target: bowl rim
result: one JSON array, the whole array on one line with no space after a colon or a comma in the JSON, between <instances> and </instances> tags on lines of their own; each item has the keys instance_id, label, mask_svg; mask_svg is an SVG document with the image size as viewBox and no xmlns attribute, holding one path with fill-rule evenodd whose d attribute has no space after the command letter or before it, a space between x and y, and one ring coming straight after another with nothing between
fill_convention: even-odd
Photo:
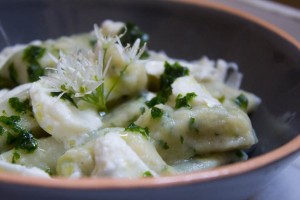
<instances>
[{"instance_id":1,"label":"bowl rim","mask_svg":"<svg viewBox=\"0 0 300 200\"><path fill-rule=\"evenodd\" d=\"M0 172L0 183L24 185L35 187L70 189L126 189L149 188L156 188L186 185L195 183L199 183L211 181L250 172L268 165L300 151L300 133L295 138L284 145L267 153L250 159L246 161L195 172L171 176L152 178L144 178L131 180L125 179L99 178L88 178L72 179L57 177L49 179L17 175L12 173ZM171 2L180 3L198 6L225 12L238 17L248 20L269 30L281 37L294 46L300 51L300 42L284 31L274 25L248 13L239 10L222 4L205 0L200 1L198 0L164 0L167 2Z\"/></svg>"}]
</instances>

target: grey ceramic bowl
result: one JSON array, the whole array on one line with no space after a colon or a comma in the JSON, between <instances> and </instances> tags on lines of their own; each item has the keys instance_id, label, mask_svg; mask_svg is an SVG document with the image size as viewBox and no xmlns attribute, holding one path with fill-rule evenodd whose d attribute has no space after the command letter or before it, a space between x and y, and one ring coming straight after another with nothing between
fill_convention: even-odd
<instances>
[{"instance_id":1,"label":"grey ceramic bowl","mask_svg":"<svg viewBox=\"0 0 300 200\"><path fill-rule=\"evenodd\" d=\"M92 199L174 199L246 199L255 193L276 176L282 168L296 156L300 148L300 46L298 42L282 31L254 17L233 9L214 4L196 0L171 2L152 1L80 0L63 0L59 1L41 0L9 0L0 2L0 19L11 44L28 42L35 39L44 39L88 31L94 23L99 23L107 18L124 21L133 21L149 33L151 37L149 48L157 50L164 50L172 56L189 59L194 59L206 55L212 59L221 58L238 63L244 75L243 88L253 92L262 98L262 105L251 117L260 142L251 153L248 161L184 175L136 180L96 179L85 179L77 180L57 179L49 180L21 177L8 174L0 173L0 199L83 199L87 200ZM0 48L4 47L5 43L0 40Z\"/></svg>"}]
</instances>

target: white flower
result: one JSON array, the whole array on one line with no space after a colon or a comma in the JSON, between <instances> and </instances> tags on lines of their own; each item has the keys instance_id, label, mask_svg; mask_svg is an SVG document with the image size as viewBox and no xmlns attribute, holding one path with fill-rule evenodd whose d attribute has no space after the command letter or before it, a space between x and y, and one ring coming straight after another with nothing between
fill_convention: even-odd
<instances>
[{"instance_id":1,"label":"white flower","mask_svg":"<svg viewBox=\"0 0 300 200\"><path fill-rule=\"evenodd\" d=\"M71 54L65 54L60 51L60 59L54 59L57 65L57 69L52 69L53 73L50 74L46 77L42 77L42 79L47 81L50 88L53 91L74 94L75 97L82 97L86 95L91 93L104 82L105 74L106 76L107 69L110 63L110 59L103 67L103 56L99 51L98 55L87 49L81 49Z\"/></svg>"},{"instance_id":2,"label":"white flower","mask_svg":"<svg viewBox=\"0 0 300 200\"><path fill-rule=\"evenodd\" d=\"M140 44L141 40L139 39L137 39L134 43L132 47L130 47L130 45L125 46L127 47L123 47L119 38L117 38L118 48L119 51L122 56L123 54L123 57L128 63L129 64L134 62L138 60L144 52L146 48L146 42L140 49Z\"/></svg>"}]
</instances>

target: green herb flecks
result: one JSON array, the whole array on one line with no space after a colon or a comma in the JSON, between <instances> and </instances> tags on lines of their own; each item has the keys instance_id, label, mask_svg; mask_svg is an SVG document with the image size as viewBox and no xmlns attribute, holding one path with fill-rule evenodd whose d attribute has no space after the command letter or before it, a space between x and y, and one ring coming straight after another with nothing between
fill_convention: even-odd
<instances>
[{"instance_id":1,"label":"green herb flecks","mask_svg":"<svg viewBox=\"0 0 300 200\"><path fill-rule=\"evenodd\" d=\"M184 140L183 136L180 136L180 143L183 144L184 142Z\"/></svg>"},{"instance_id":2,"label":"green herb flecks","mask_svg":"<svg viewBox=\"0 0 300 200\"><path fill-rule=\"evenodd\" d=\"M1 125L0 127L0 136L2 136L5 131L5 130Z\"/></svg>"},{"instance_id":3,"label":"green herb flecks","mask_svg":"<svg viewBox=\"0 0 300 200\"><path fill-rule=\"evenodd\" d=\"M26 152L31 152L35 150L38 146L37 140L34 138L32 134L28 132L24 132L24 133L19 134L16 139L15 146L16 149L20 149L18 148L28 151Z\"/></svg>"},{"instance_id":4,"label":"green herb flecks","mask_svg":"<svg viewBox=\"0 0 300 200\"><path fill-rule=\"evenodd\" d=\"M10 145L14 144L14 143L16 140L16 138L12 133L8 132L6 134L7 136L6 141L6 145Z\"/></svg>"},{"instance_id":5,"label":"green herb flecks","mask_svg":"<svg viewBox=\"0 0 300 200\"><path fill-rule=\"evenodd\" d=\"M158 143L161 148L165 150L168 150L170 148L166 142L162 140L159 140Z\"/></svg>"},{"instance_id":6,"label":"green herb flecks","mask_svg":"<svg viewBox=\"0 0 300 200\"><path fill-rule=\"evenodd\" d=\"M45 54L46 50L46 49L39 46L30 45L32 46L28 46L24 51L23 56L23 60L28 62L29 63L35 63Z\"/></svg>"},{"instance_id":7,"label":"green herb flecks","mask_svg":"<svg viewBox=\"0 0 300 200\"><path fill-rule=\"evenodd\" d=\"M173 64L172 65L167 62L166 61L164 65L165 69L164 72L160 77L160 90L157 94L157 96L146 102L146 105L150 108L158 104L165 104L172 93L172 88L171 86L174 81L178 78L183 76L187 76L189 73L189 72L188 68L182 66L177 62L176 62Z\"/></svg>"},{"instance_id":8,"label":"green herb flecks","mask_svg":"<svg viewBox=\"0 0 300 200\"><path fill-rule=\"evenodd\" d=\"M151 114L152 118L161 118L163 116L163 112L160 108L154 107L152 107L151 110Z\"/></svg>"},{"instance_id":9,"label":"green herb flecks","mask_svg":"<svg viewBox=\"0 0 300 200\"><path fill-rule=\"evenodd\" d=\"M190 132L191 131L196 131L194 132L199 133L199 131L197 125L195 121L195 118L191 117L189 120L188 124Z\"/></svg>"},{"instance_id":10,"label":"green herb flecks","mask_svg":"<svg viewBox=\"0 0 300 200\"><path fill-rule=\"evenodd\" d=\"M235 155L239 158L243 158L244 157L244 153L240 150L237 150L235 153Z\"/></svg>"},{"instance_id":11,"label":"green herb flecks","mask_svg":"<svg viewBox=\"0 0 300 200\"><path fill-rule=\"evenodd\" d=\"M225 96L220 96L222 97L218 98L218 100L220 103L224 103L225 99Z\"/></svg>"},{"instance_id":12,"label":"green herb flecks","mask_svg":"<svg viewBox=\"0 0 300 200\"><path fill-rule=\"evenodd\" d=\"M150 108L151 108L156 105L161 104L165 104L167 100L167 98L159 93L158 94L157 96L152 98L150 101L146 101L145 104Z\"/></svg>"},{"instance_id":13,"label":"green herb flecks","mask_svg":"<svg viewBox=\"0 0 300 200\"><path fill-rule=\"evenodd\" d=\"M183 107L191 108L190 101L191 103L191 100L197 96L194 92L190 93L187 93L186 96L182 96L180 93L176 98L176 103L175 108L177 109Z\"/></svg>"},{"instance_id":14,"label":"green herb flecks","mask_svg":"<svg viewBox=\"0 0 300 200\"><path fill-rule=\"evenodd\" d=\"M239 106L239 107L245 111L247 110L248 105L248 101L247 97L243 94L240 94L239 96L234 99L234 103Z\"/></svg>"},{"instance_id":15,"label":"green herb flecks","mask_svg":"<svg viewBox=\"0 0 300 200\"><path fill-rule=\"evenodd\" d=\"M36 46L30 45L32 46L28 46L24 51L23 56L23 60L27 62L28 63L27 68L28 79L31 83L32 82L39 80L39 77L44 75L45 71L44 68L40 65L39 60L41 58L42 58L46 51L46 49L38 46Z\"/></svg>"},{"instance_id":16,"label":"green herb flecks","mask_svg":"<svg viewBox=\"0 0 300 200\"><path fill-rule=\"evenodd\" d=\"M11 63L8 67L9 77L14 84L18 84L18 73L16 69L15 70L15 66L14 63Z\"/></svg>"},{"instance_id":17,"label":"green herb flecks","mask_svg":"<svg viewBox=\"0 0 300 200\"><path fill-rule=\"evenodd\" d=\"M16 163L20 158L20 154L18 152L14 151L12 157L12 163Z\"/></svg>"},{"instance_id":18,"label":"green herb flecks","mask_svg":"<svg viewBox=\"0 0 300 200\"><path fill-rule=\"evenodd\" d=\"M17 149L21 149L27 151L28 153L34 151L38 146L37 140L34 138L31 132L23 128L20 124L20 120L21 120L19 116L9 116L11 117L4 116L0 116L0 123L7 127L8 131L6 131L7 138L6 139L6 143L7 145L11 145Z\"/></svg>"},{"instance_id":19,"label":"green herb flecks","mask_svg":"<svg viewBox=\"0 0 300 200\"><path fill-rule=\"evenodd\" d=\"M150 171L146 171L143 173L143 177L153 177L152 173Z\"/></svg>"},{"instance_id":20,"label":"green herb flecks","mask_svg":"<svg viewBox=\"0 0 300 200\"><path fill-rule=\"evenodd\" d=\"M32 107L31 107L29 99L25 99L24 101L20 101L20 99L16 97L11 97L13 98L10 98L8 102L12 109L13 109L18 113L19 113L23 114L29 112L27 111L31 111Z\"/></svg>"},{"instance_id":21,"label":"green herb flecks","mask_svg":"<svg viewBox=\"0 0 300 200\"><path fill-rule=\"evenodd\" d=\"M28 78L30 82L34 82L40 79L38 78L42 76L45 74L45 71L43 67L38 63L32 63L28 65L27 70Z\"/></svg>"},{"instance_id":22,"label":"green herb flecks","mask_svg":"<svg viewBox=\"0 0 300 200\"><path fill-rule=\"evenodd\" d=\"M144 136L144 137L149 138L149 129L147 127L143 128L133 123L131 123L126 129L125 127L125 131L127 131L139 133Z\"/></svg>"}]
</instances>

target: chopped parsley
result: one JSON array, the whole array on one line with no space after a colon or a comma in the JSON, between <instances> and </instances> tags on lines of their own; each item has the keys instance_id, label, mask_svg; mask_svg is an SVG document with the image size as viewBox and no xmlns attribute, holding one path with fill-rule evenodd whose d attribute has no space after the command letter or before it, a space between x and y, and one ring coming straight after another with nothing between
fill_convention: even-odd
<instances>
[{"instance_id":1,"label":"chopped parsley","mask_svg":"<svg viewBox=\"0 0 300 200\"><path fill-rule=\"evenodd\" d=\"M144 136L144 137L149 138L149 129L147 127L143 128L133 123L131 123L131 125L130 123L126 129L125 127L125 131L135 132L139 133Z\"/></svg>"},{"instance_id":2,"label":"chopped parsley","mask_svg":"<svg viewBox=\"0 0 300 200\"><path fill-rule=\"evenodd\" d=\"M161 104L162 104L166 103L167 99L167 98L162 95L160 95L159 92L157 96L152 98L150 101L146 101L145 104L150 108L151 108L156 105Z\"/></svg>"},{"instance_id":3,"label":"chopped parsley","mask_svg":"<svg viewBox=\"0 0 300 200\"><path fill-rule=\"evenodd\" d=\"M45 71L43 67L38 63L30 63L28 66L27 70L28 78L30 82L34 82L40 79L39 78L39 77L44 75Z\"/></svg>"},{"instance_id":4,"label":"chopped parsley","mask_svg":"<svg viewBox=\"0 0 300 200\"><path fill-rule=\"evenodd\" d=\"M173 64L171 64L166 61L164 65L165 69L163 74L161 75L160 80L160 88L163 89L170 87L173 82L178 78L180 77L189 75L189 71L188 68L182 66L177 62L176 62Z\"/></svg>"},{"instance_id":5,"label":"chopped parsley","mask_svg":"<svg viewBox=\"0 0 300 200\"><path fill-rule=\"evenodd\" d=\"M31 152L35 150L38 146L37 140L34 138L32 134L28 132L23 132L25 133L20 134L16 137L15 148L18 149L18 148L28 151L26 152Z\"/></svg>"},{"instance_id":6,"label":"chopped parsley","mask_svg":"<svg viewBox=\"0 0 300 200\"><path fill-rule=\"evenodd\" d=\"M183 136L180 136L180 143L183 144L184 142L184 140Z\"/></svg>"},{"instance_id":7,"label":"chopped parsley","mask_svg":"<svg viewBox=\"0 0 300 200\"><path fill-rule=\"evenodd\" d=\"M8 67L9 77L14 84L18 84L18 73L16 69L15 70L15 66L14 63L11 63Z\"/></svg>"},{"instance_id":8,"label":"chopped parsley","mask_svg":"<svg viewBox=\"0 0 300 200\"><path fill-rule=\"evenodd\" d=\"M222 96L218 98L218 100L220 103L224 103L225 99L225 96Z\"/></svg>"},{"instance_id":9,"label":"chopped parsley","mask_svg":"<svg viewBox=\"0 0 300 200\"><path fill-rule=\"evenodd\" d=\"M244 153L240 150L237 150L235 153L235 155L239 158L243 158L244 157Z\"/></svg>"},{"instance_id":10,"label":"chopped parsley","mask_svg":"<svg viewBox=\"0 0 300 200\"><path fill-rule=\"evenodd\" d=\"M17 149L21 149L30 152L34 151L38 146L37 140L33 137L32 133L23 128L19 123L21 119L20 118L19 116L12 116L8 117L4 116L0 116L0 123L1 123L9 128L9 131L6 131L7 138L6 139L6 144L14 146Z\"/></svg>"},{"instance_id":11,"label":"chopped parsley","mask_svg":"<svg viewBox=\"0 0 300 200\"><path fill-rule=\"evenodd\" d=\"M13 135L11 134L13 133L7 132L6 144L9 145L11 145L16 141L16 137Z\"/></svg>"},{"instance_id":12,"label":"chopped parsley","mask_svg":"<svg viewBox=\"0 0 300 200\"><path fill-rule=\"evenodd\" d=\"M31 111L31 107L29 99L25 99L24 101L20 101L20 99L16 97L11 97L13 98L10 98L8 102L12 109L14 109L17 113L21 113L23 114L29 112L27 111Z\"/></svg>"},{"instance_id":13,"label":"chopped parsley","mask_svg":"<svg viewBox=\"0 0 300 200\"><path fill-rule=\"evenodd\" d=\"M0 136L2 136L5 131L3 127L1 125L0 127Z\"/></svg>"},{"instance_id":14,"label":"chopped parsley","mask_svg":"<svg viewBox=\"0 0 300 200\"><path fill-rule=\"evenodd\" d=\"M143 173L143 177L153 177L152 173L150 171L146 171Z\"/></svg>"},{"instance_id":15,"label":"chopped parsley","mask_svg":"<svg viewBox=\"0 0 300 200\"><path fill-rule=\"evenodd\" d=\"M24 51L23 56L23 60L27 62L28 63L27 70L28 78L30 82L33 82L39 80L39 77L44 75L45 71L38 61L41 57L42 58L46 51L46 49L38 46L30 45L32 46L28 46Z\"/></svg>"},{"instance_id":16,"label":"chopped parsley","mask_svg":"<svg viewBox=\"0 0 300 200\"><path fill-rule=\"evenodd\" d=\"M187 93L186 96L182 96L180 93L176 98L176 103L175 108L177 109L183 107L191 108L190 101L191 103L191 100L197 96L194 92L190 93Z\"/></svg>"},{"instance_id":17,"label":"chopped parsley","mask_svg":"<svg viewBox=\"0 0 300 200\"><path fill-rule=\"evenodd\" d=\"M159 86L160 91L158 92L156 97L152 98L151 100L146 102L146 105L150 108L158 104L162 104L166 103L169 97L172 93L172 88L171 86L172 84L177 78L188 75L190 73L189 72L188 68L182 66L177 62L176 62L173 64L172 65L167 62L166 61L164 65L165 69L164 72L160 77L160 88Z\"/></svg>"},{"instance_id":18,"label":"chopped parsley","mask_svg":"<svg viewBox=\"0 0 300 200\"><path fill-rule=\"evenodd\" d=\"M239 96L234 99L234 103L240 107L242 109L246 111L248 106L248 101L247 97L243 94L240 94Z\"/></svg>"},{"instance_id":19,"label":"chopped parsley","mask_svg":"<svg viewBox=\"0 0 300 200\"><path fill-rule=\"evenodd\" d=\"M36 62L45 54L46 50L47 49L38 46L30 45L32 46L28 46L24 51L23 56L23 60L28 62L29 63L34 63Z\"/></svg>"},{"instance_id":20,"label":"chopped parsley","mask_svg":"<svg viewBox=\"0 0 300 200\"><path fill-rule=\"evenodd\" d=\"M189 120L188 125L189 125L189 129L192 131L196 131L198 134L199 131L197 126L195 122L195 118L191 117Z\"/></svg>"},{"instance_id":21,"label":"chopped parsley","mask_svg":"<svg viewBox=\"0 0 300 200\"><path fill-rule=\"evenodd\" d=\"M152 107L151 112L152 119L153 118L161 118L163 116L163 112L160 108L154 107Z\"/></svg>"},{"instance_id":22,"label":"chopped parsley","mask_svg":"<svg viewBox=\"0 0 300 200\"><path fill-rule=\"evenodd\" d=\"M16 163L16 161L20 159L20 154L18 152L14 151L12 157L12 163Z\"/></svg>"},{"instance_id":23,"label":"chopped parsley","mask_svg":"<svg viewBox=\"0 0 300 200\"><path fill-rule=\"evenodd\" d=\"M168 150L169 148L168 144L164 141L163 140L159 140L158 143L161 148L165 150Z\"/></svg>"}]
</instances>

